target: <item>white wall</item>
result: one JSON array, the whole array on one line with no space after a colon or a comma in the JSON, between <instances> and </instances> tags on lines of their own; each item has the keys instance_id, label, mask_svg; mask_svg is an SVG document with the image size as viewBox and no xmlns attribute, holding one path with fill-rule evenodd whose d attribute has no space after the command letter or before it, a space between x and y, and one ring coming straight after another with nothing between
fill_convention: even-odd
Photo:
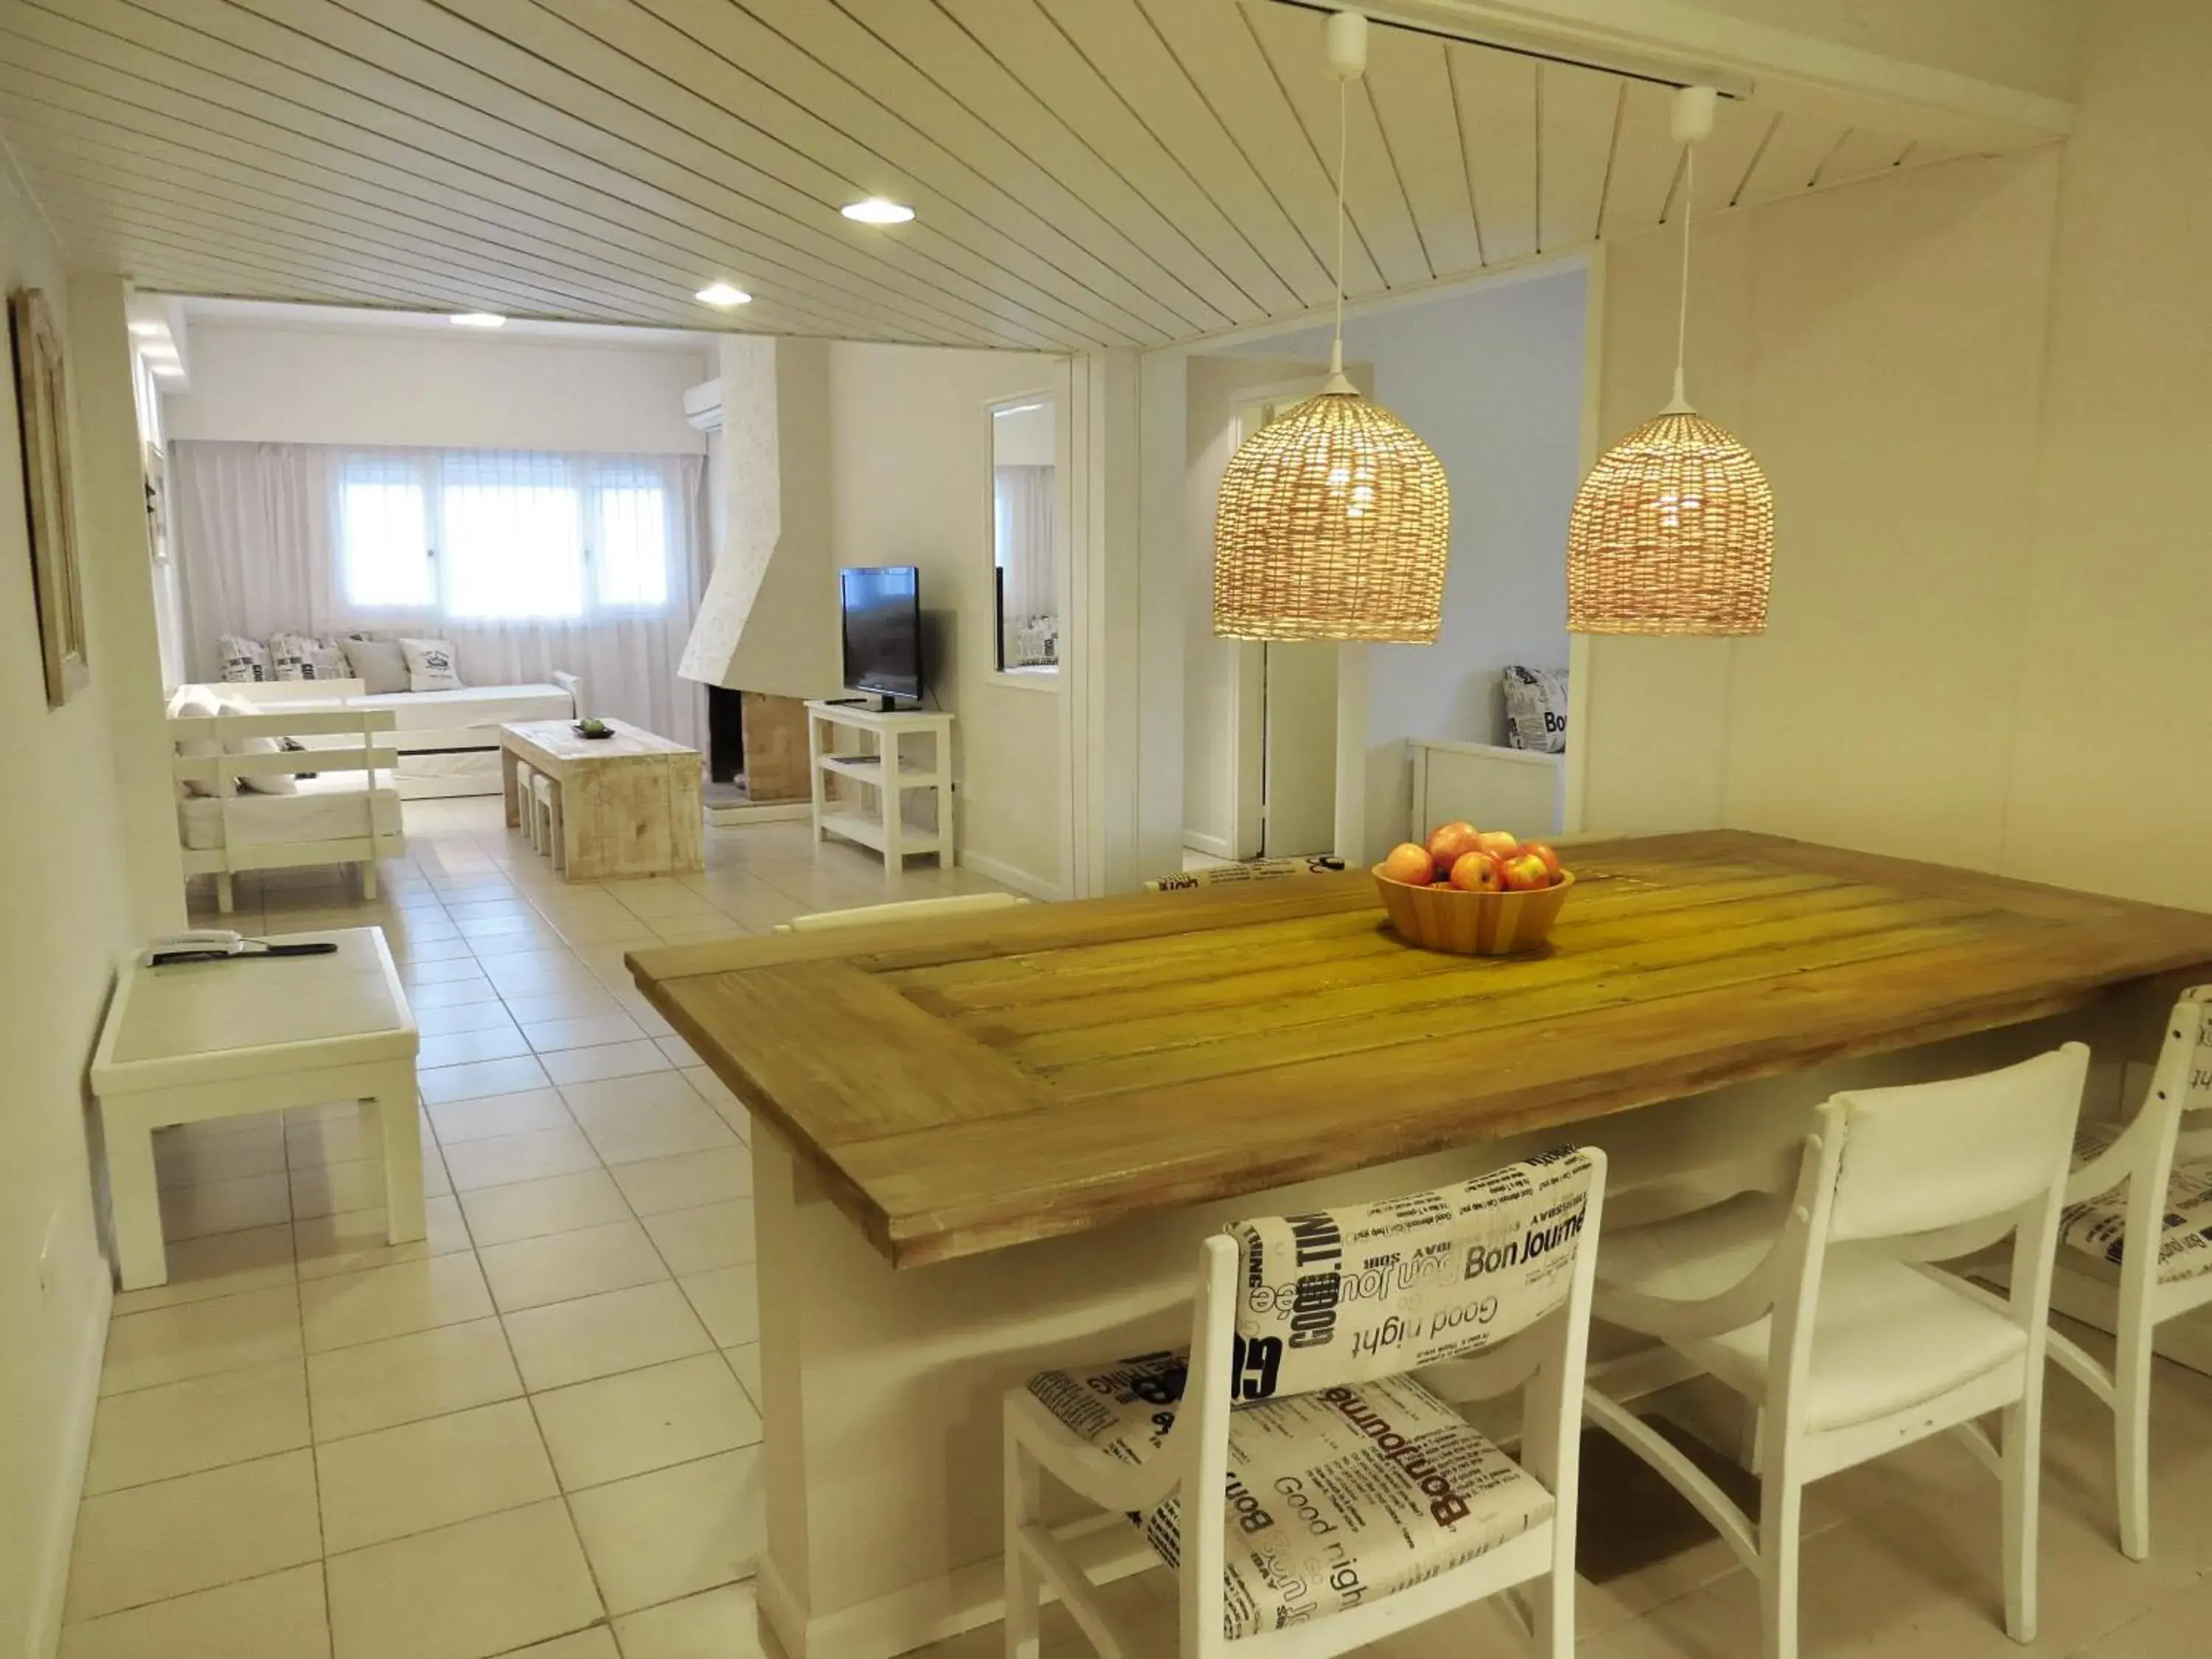
<instances>
[{"instance_id":1,"label":"white wall","mask_svg":"<svg viewBox=\"0 0 2212 1659\"><path fill-rule=\"evenodd\" d=\"M1352 676L1364 675L1366 701L1357 854L1376 858L1403 835L1410 802L1409 737L1451 737L1501 744L1505 737L1498 673L1508 664L1565 666L1564 550L1567 514L1578 477L1586 274L1571 267L1346 319L1346 351L1376 398L1413 428L1443 462L1452 491L1451 551L1442 626L1436 646L1346 647ZM1194 360L1191 427L1191 655L1186 748L1187 810L1200 839L1224 833L1233 783L1218 734L1230 719L1235 644L1209 638L1212 513L1220 473L1231 451L1237 389L1281 381L1328 356L1328 332L1315 331L1263 341L1227 360Z\"/></svg>"},{"instance_id":2,"label":"white wall","mask_svg":"<svg viewBox=\"0 0 2212 1659\"><path fill-rule=\"evenodd\" d=\"M929 690L954 714L961 859L996 877L1008 871L1042 888L1063 887L1065 709L1056 677L1002 677L994 671L989 404L1030 392L1049 393L1066 381L1066 361L1048 355L841 343L830 348L830 527L833 567L910 564L919 567Z\"/></svg>"},{"instance_id":3,"label":"white wall","mask_svg":"<svg viewBox=\"0 0 2212 1659\"><path fill-rule=\"evenodd\" d=\"M2203 526L2212 520L2212 410L2202 396L2212 364L2202 299L2212 226L2177 207L2212 192L2201 89L2212 69L2212 17L2177 0L2118 0L2093 12L2077 132L2063 148L1996 160L1966 160L1723 217L1701 241L1692 397L1746 437L1774 482L1779 530L1771 629L1761 640L1592 641L1584 822L1597 830L1732 824L2197 907L2212 907L2212 777L2199 763L2212 708L2212 660L2200 631L2212 599ZM1662 399L1672 301L1671 250L1654 237L1608 253L1601 430L1608 441Z\"/></svg>"},{"instance_id":4,"label":"white wall","mask_svg":"<svg viewBox=\"0 0 2212 1659\"><path fill-rule=\"evenodd\" d=\"M617 453L703 453L705 436L684 420L681 394L714 372L702 349L575 343L452 328L442 332L411 328L321 329L247 325L197 318L192 320L190 390L167 399L171 439L498 448Z\"/></svg>"},{"instance_id":5,"label":"white wall","mask_svg":"<svg viewBox=\"0 0 2212 1659\"><path fill-rule=\"evenodd\" d=\"M47 710L40 662L14 397L0 396L0 702L9 713L0 730L0 1048L8 1068L0 1095L0 1652L49 1653L70 1540L103 1336L108 1271L95 1239L84 1073L112 985L113 963L134 936L118 796L118 757L112 664L130 638L104 598L117 585L87 579L91 685L59 710ZM0 169L0 289L42 288L64 326L70 301L58 252L4 171ZM131 550L87 537L80 550L86 562L129 560ZM71 356L72 381L82 386L92 368ZM100 481L136 494L136 477ZM78 520L85 526L88 494L80 487ZM137 550L138 580L145 581L143 541Z\"/></svg>"}]
</instances>

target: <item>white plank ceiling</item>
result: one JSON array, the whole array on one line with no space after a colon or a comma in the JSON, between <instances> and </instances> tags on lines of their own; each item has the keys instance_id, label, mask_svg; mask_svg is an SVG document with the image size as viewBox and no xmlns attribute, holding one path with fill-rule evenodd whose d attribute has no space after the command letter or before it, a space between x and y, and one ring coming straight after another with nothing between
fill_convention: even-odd
<instances>
[{"instance_id":1,"label":"white plank ceiling","mask_svg":"<svg viewBox=\"0 0 2212 1659\"><path fill-rule=\"evenodd\" d=\"M73 259L173 293L977 345L1073 349L1182 342L1303 312L1328 299L1337 106L1316 12L1271 0L0 0L0 135ZM1655 227L1679 204L1680 168L1663 86L1385 27L1374 29L1370 74L1350 94L1348 288L1355 297L1405 289ZM1757 202L1947 157L1942 148L1766 106L1756 96L1726 103L1698 160L1698 210ZM911 203L918 219L897 228L852 224L837 210L867 194ZM738 313L710 311L692 295L719 277L757 296Z\"/></svg>"}]
</instances>

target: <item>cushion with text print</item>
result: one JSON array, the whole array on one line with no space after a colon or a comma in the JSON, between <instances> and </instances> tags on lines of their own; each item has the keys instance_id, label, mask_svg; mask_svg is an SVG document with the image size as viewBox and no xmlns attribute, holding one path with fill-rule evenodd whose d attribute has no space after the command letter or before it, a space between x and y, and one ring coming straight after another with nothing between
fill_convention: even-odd
<instances>
[{"instance_id":1,"label":"cushion with text print","mask_svg":"<svg viewBox=\"0 0 2212 1659\"><path fill-rule=\"evenodd\" d=\"M1554 1514L1554 1496L1435 1395L1407 1376L1238 1406L1229 1419L1229 1476L1224 1495L1224 1635L1235 1639L1326 1616L1429 1580L1528 1532ZM1158 1450L1174 1422L1188 1370L1184 1355L1160 1352L1095 1367L1048 1371L1031 1380L1028 1389L1073 1437L1123 1462L1142 1464ZM1180 1492L1132 1518L1159 1558L1172 1568L1182 1561L1185 1498Z\"/></svg>"},{"instance_id":2,"label":"cushion with text print","mask_svg":"<svg viewBox=\"0 0 2212 1659\"><path fill-rule=\"evenodd\" d=\"M250 683L268 681L273 678L273 668L269 651L262 642L246 636L222 633L218 638L218 656L221 665L222 680L227 683Z\"/></svg>"},{"instance_id":3,"label":"cushion with text print","mask_svg":"<svg viewBox=\"0 0 2212 1659\"><path fill-rule=\"evenodd\" d=\"M398 641L406 664L410 691L417 693L462 690L463 684L457 669L454 648L449 640L402 637Z\"/></svg>"},{"instance_id":4,"label":"cushion with text print","mask_svg":"<svg viewBox=\"0 0 2212 1659\"><path fill-rule=\"evenodd\" d=\"M325 681L351 678L345 656L337 640L296 633L278 632L271 634L267 643L276 679L285 681Z\"/></svg>"},{"instance_id":5,"label":"cushion with text print","mask_svg":"<svg viewBox=\"0 0 2212 1659\"><path fill-rule=\"evenodd\" d=\"M1251 1401L1352 1383L1405 1371L1501 1341L1549 1314L1566 1299L1595 1168L1593 1159L1579 1148L1563 1147L1456 1185L1376 1203L1243 1222L1231 1228L1243 1261L1236 1320L1237 1398Z\"/></svg>"},{"instance_id":6,"label":"cushion with text print","mask_svg":"<svg viewBox=\"0 0 2212 1659\"><path fill-rule=\"evenodd\" d=\"M1565 671L1537 670L1520 665L1509 665L1501 672L1501 683L1504 702L1509 745L1514 749L1548 753L1562 753L1566 746L1568 713L1568 677Z\"/></svg>"}]
</instances>

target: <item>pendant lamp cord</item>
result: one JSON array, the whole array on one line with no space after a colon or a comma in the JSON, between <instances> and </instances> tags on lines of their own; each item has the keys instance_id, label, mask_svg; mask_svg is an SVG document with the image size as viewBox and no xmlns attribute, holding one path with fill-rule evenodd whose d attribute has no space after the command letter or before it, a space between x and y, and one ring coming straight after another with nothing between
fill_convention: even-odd
<instances>
[{"instance_id":1,"label":"pendant lamp cord","mask_svg":"<svg viewBox=\"0 0 2212 1659\"><path fill-rule=\"evenodd\" d=\"M1685 391L1685 369L1691 262L1691 241L1694 201L1694 142L1684 146L1684 195L1681 243L1680 289L1678 302L1677 357L1674 386L1674 406L1682 410L1689 409Z\"/></svg>"},{"instance_id":2,"label":"pendant lamp cord","mask_svg":"<svg viewBox=\"0 0 2212 1659\"><path fill-rule=\"evenodd\" d=\"M1340 77L1340 137L1336 182L1336 252L1334 274L1334 338L1332 349L1332 374L1342 374L1342 329L1345 286L1346 183L1348 126L1348 79Z\"/></svg>"}]
</instances>

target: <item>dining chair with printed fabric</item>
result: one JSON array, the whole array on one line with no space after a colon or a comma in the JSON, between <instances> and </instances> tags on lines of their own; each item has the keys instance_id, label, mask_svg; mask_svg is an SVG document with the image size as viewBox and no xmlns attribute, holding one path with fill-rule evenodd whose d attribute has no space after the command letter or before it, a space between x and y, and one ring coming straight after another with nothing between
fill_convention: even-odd
<instances>
[{"instance_id":1,"label":"dining chair with printed fabric","mask_svg":"<svg viewBox=\"0 0 2212 1659\"><path fill-rule=\"evenodd\" d=\"M2116 1332L2116 1360L2107 1368L2060 1330L2050 1334L2051 1356L2112 1410L2119 1541L2124 1555L2140 1561L2149 1555L2148 1436L2154 1340L2158 1325L2212 1303L2212 986L2185 990L2175 1006L2139 1105L2126 1125L2084 1124L2075 1139L2074 1171L2067 1184L2052 1306ZM2130 1066L2131 1081L2145 1068Z\"/></svg>"},{"instance_id":2,"label":"dining chair with printed fabric","mask_svg":"<svg viewBox=\"0 0 2212 1659\"><path fill-rule=\"evenodd\" d=\"M1503 1595L1540 1650L1559 1659L1572 1654L1577 1464L1592 1271L1606 1174L1602 1152L1565 1147L1463 1183L1374 1204L1238 1223L1200 1244L1188 1350L1042 1372L1006 1396L1006 1650L1010 1659L1036 1659L1042 1589L1048 1585L1104 1659L1139 1659L1148 1645L1118 1620L1047 1515L1046 1476L1103 1510L1127 1515L1176 1579L1180 1659L1326 1659L1473 1602ZM1520 1394L1518 1451L1509 1456L1447 1402Z\"/></svg>"}]
</instances>

